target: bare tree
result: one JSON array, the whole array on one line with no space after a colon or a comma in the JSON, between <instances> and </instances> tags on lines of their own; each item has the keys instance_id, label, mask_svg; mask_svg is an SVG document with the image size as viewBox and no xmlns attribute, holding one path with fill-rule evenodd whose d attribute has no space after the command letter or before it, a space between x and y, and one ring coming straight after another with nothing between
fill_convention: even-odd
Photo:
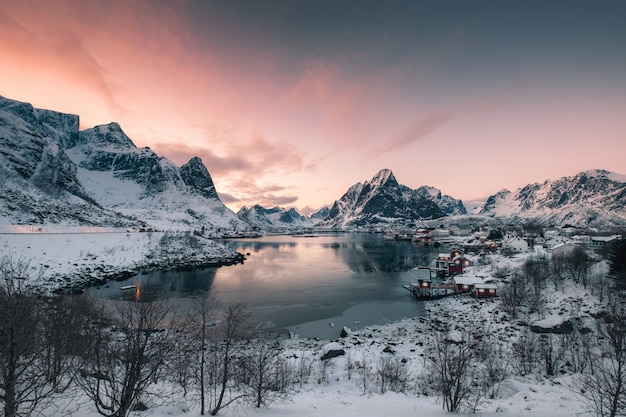
<instances>
[{"instance_id":1,"label":"bare tree","mask_svg":"<svg viewBox=\"0 0 626 417\"><path fill-rule=\"evenodd\" d=\"M535 334L526 328L525 330L520 336L517 341L513 342L512 346L513 364L516 372L520 375L529 375L536 369L539 358L539 354Z\"/></svg>"},{"instance_id":2,"label":"bare tree","mask_svg":"<svg viewBox=\"0 0 626 417\"><path fill-rule=\"evenodd\" d=\"M383 394L388 390L402 393L406 392L409 379L409 375L408 368L405 363L400 358L393 356L385 355L380 358L378 362L376 371L381 391Z\"/></svg>"},{"instance_id":3,"label":"bare tree","mask_svg":"<svg viewBox=\"0 0 626 417\"><path fill-rule=\"evenodd\" d=\"M321 357L318 363L319 367L319 373L318 384L327 383L329 375L334 371L335 362L329 359L323 359Z\"/></svg>"},{"instance_id":4,"label":"bare tree","mask_svg":"<svg viewBox=\"0 0 626 417\"><path fill-rule=\"evenodd\" d=\"M604 302L610 291L611 281L606 272L604 268L604 262L598 262L591 267L589 271L589 284L592 294L597 296L600 302Z\"/></svg>"},{"instance_id":5,"label":"bare tree","mask_svg":"<svg viewBox=\"0 0 626 417\"><path fill-rule=\"evenodd\" d=\"M355 366L351 356L351 352L349 350L346 356L346 369L347 379L350 380L352 379L352 375Z\"/></svg>"},{"instance_id":6,"label":"bare tree","mask_svg":"<svg viewBox=\"0 0 626 417\"><path fill-rule=\"evenodd\" d=\"M196 370L198 354L196 342L187 337L182 337L172 349L174 350L172 357L166 362L168 377L182 388L183 397L187 397L191 392L195 394L194 388L197 381Z\"/></svg>"},{"instance_id":7,"label":"bare tree","mask_svg":"<svg viewBox=\"0 0 626 417\"><path fill-rule=\"evenodd\" d=\"M609 275L613 280L614 287L618 290L622 291L626 290L626 239L622 239L612 245L609 252Z\"/></svg>"},{"instance_id":8,"label":"bare tree","mask_svg":"<svg viewBox=\"0 0 626 417\"><path fill-rule=\"evenodd\" d=\"M562 335L563 341L562 345L567 359L567 363L572 371L580 373L587 372L591 367L591 362L593 357L592 344L593 334L590 329L582 329L568 334Z\"/></svg>"},{"instance_id":9,"label":"bare tree","mask_svg":"<svg viewBox=\"0 0 626 417\"><path fill-rule=\"evenodd\" d=\"M500 296L500 302L504 311L508 313L513 318L517 317L519 307L524 303L527 297L526 282L520 274L514 274L511 279L508 286L502 289Z\"/></svg>"},{"instance_id":10,"label":"bare tree","mask_svg":"<svg viewBox=\"0 0 626 417\"><path fill-rule=\"evenodd\" d=\"M535 312L539 318L543 313L545 301L543 297L543 290L549 274L549 265L547 259L535 257L526 260L522 269L524 276L527 282L530 283L530 296L528 300L528 305L531 312Z\"/></svg>"},{"instance_id":11,"label":"bare tree","mask_svg":"<svg viewBox=\"0 0 626 417\"><path fill-rule=\"evenodd\" d=\"M56 392L61 392L69 387L80 367L80 359L89 347L88 329L93 318L96 313L92 307L94 302L90 297L83 295L60 295L47 299L43 307L42 326L43 346L45 350L44 365L47 372L49 381Z\"/></svg>"},{"instance_id":12,"label":"bare tree","mask_svg":"<svg viewBox=\"0 0 626 417\"><path fill-rule=\"evenodd\" d=\"M610 311L599 326L598 330L603 342L600 348L603 354L594 356L594 372L583 377L579 388L589 407L598 417L609 417L626 416L626 306L617 300L612 300L610 304Z\"/></svg>"},{"instance_id":13,"label":"bare tree","mask_svg":"<svg viewBox=\"0 0 626 417\"><path fill-rule=\"evenodd\" d=\"M474 357L473 349L470 343L470 338L467 334L461 341L451 337L450 334L439 334L435 339L434 347L431 351L428 359L429 363L428 369L434 385L434 387L443 398L443 406L447 411L452 412L458 411L461 406L468 400L472 394Z\"/></svg>"},{"instance_id":14,"label":"bare tree","mask_svg":"<svg viewBox=\"0 0 626 417\"><path fill-rule=\"evenodd\" d=\"M539 292L544 286L547 280L549 273L549 264L547 258L535 257L531 257L526 260L523 265L522 270L526 279L532 286L534 292Z\"/></svg>"},{"instance_id":15,"label":"bare tree","mask_svg":"<svg viewBox=\"0 0 626 417\"><path fill-rule=\"evenodd\" d=\"M42 325L43 303L41 299L31 295L25 290L26 280L30 277L28 261L14 259L5 256L0 261L0 404L3 408L5 417L28 416L32 414L56 393L53 385L49 383L49 375L44 365L46 353L42 338Z\"/></svg>"},{"instance_id":16,"label":"bare tree","mask_svg":"<svg viewBox=\"0 0 626 417\"><path fill-rule=\"evenodd\" d=\"M577 246L571 252L563 256L563 272L575 282L578 284L581 283L586 289L588 285L588 270L591 263L591 259L584 248Z\"/></svg>"},{"instance_id":17,"label":"bare tree","mask_svg":"<svg viewBox=\"0 0 626 417\"><path fill-rule=\"evenodd\" d=\"M195 297L192 304L189 330L192 339L195 343L195 350L197 359L195 367L197 372L197 376L196 380L200 397L201 415L205 415L207 400L207 385L216 385L215 372L209 370L216 368L209 365L215 362L215 358L211 356L211 352L215 352L211 344L216 335L218 321L216 320L219 303L211 293L207 293Z\"/></svg>"},{"instance_id":18,"label":"bare tree","mask_svg":"<svg viewBox=\"0 0 626 417\"><path fill-rule=\"evenodd\" d=\"M540 357L543 362L546 376L554 376L561 362L564 352L564 346L555 342L556 335L547 334L539 335L538 342L538 348Z\"/></svg>"},{"instance_id":19,"label":"bare tree","mask_svg":"<svg viewBox=\"0 0 626 417\"><path fill-rule=\"evenodd\" d=\"M176 342L177 335L171 302L162 301L144 302L136 301L119 303L115 311L102 313L112 317L112 326L106 326L102 322L96 326L91 336L93 343L84 363L79 380L82 388L95 405L98 412L106 417L126 417L139 400L142 395L149 392L149 386L162 377L166 369L164 365L172 351L172 347Z\"/></svg>"},{"instance_id":20,"label":"bare tree","mask_svg":"<svg viewBox=\"0 0 626 417\"><path fill-rule=\"evenodd\" d=\"M244 339L249 339L250 335L251 313L243 303L236 303L227 307L223 320L218 327L220 338L218 353L221 358L219 373L219 380L216 388L218 392L216 402L212 408L211 415L215 415L222 409L243 398L245 394L240 390L230 390L236 373L234 367L234 358L240 353L241 349L240 341Z\"/></svg>"},{"instance_id":21,"label":"bare tree","mask_svg":"<svg viewBox=\"0 0 626 417\"><path fill-rule=\"evenodd\" d=\"M363 394L367 394L370 386L370 382L372 367L366 353L364 353L360 362L356 362L355 364L360 373L361 373L359 382L362 389Z\"/></svg>"},{"instance_id":22,"label":"bare tree","mask_svg":"<svg viewBox=\"0 0 626 417\"><path fill-rule=\"evenodd\" d=\"M487 326L478 324L474 327L473 336L477 340L474 350L475 359L479 361L482 366L481 370L482 374L481 381L485 395L490 395L492 399L496 395L498 384L504 380L508 375L509 357L505 353L499 340L492 336L493 333ZM477 404L471 409L474 410L478 404Z\"/></svg>"},{"instance_id":23,"label":"bare tree","mask_svg":"<svg viewBox=\"0 0 626 417\"><path fill-rule=\"evenodd\" d=\"M301 388L306 381L311 375L314 360L305 351L301 351L299 359L297 363L297 375L299 384Z\"/></svg>"},{"instance_id":24,"label":"bare tree","mask_svg":"<svg viewBox=\"0 0 626 417\"><path fill-rule=\"evenodd\" d=\"M264 327L258 334L252 345L249 353L245 359L245 369L247 373L246 381L246 385L248 393L247 397L254 407L259 408L262 406L266 406L273 402L288 396L291 379L292 371L285 360L280 355L280 344L273 333L268 329Z\"/></svg>"},{"instance_id":25,"label":"bare tree","mask_svg":"<svg viewBox=\"0 0 626 417\"><path fill-rule=\"evenodd\" d=\"M550 259L550 277L552 282L554 285L555 292L561 285L561 290L563 290L562 284L564 275L565 265L566 261L564 255L559 253L553 253Z\"/></svg>"}]
</instances>

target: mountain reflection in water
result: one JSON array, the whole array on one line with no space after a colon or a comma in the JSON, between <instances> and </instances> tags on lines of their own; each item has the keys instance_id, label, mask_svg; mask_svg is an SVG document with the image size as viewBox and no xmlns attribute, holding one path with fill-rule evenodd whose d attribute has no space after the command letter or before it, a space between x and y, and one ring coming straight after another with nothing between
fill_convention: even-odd
<instances>
[{"instance_id":1,"label":"mountain reflection in water","mask_svg":"<svg viewBox=\"0 0 626 417\"><path fill-rule=\"evenodd\" d=\"M146 301L165 298L174 298L185 304L194 294L210 291L223 303L244 302L250 306L259 321L272 321L279 332L296 331L302 335L329 338L336 337L342 326L357 328L421 314L421 305L411 299L401 285L417 280L413 268L429 264L438 251L403 241L388 241L380 234L322 234L315 238L307 239L290 236L272 236L255 239L229 240L223 243L246 255L245 264L180 272L158 272L142 275L89 290L95 296L108 299L133 299L136 292L121 290L126 284L139 286L141 300ZM327 325L332 321L338 327L334 329Z\"/></svg>"}]
</instances>

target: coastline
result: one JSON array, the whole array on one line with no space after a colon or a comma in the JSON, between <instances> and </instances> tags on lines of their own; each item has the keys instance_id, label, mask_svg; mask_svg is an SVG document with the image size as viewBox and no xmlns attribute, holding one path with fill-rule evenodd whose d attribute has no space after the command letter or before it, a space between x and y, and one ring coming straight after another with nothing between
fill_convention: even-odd
<instances>
[{"instance_id":1,"label":"coastline","mask_svg":"<svg viewBox=\"0 0 626 417\"><path fill-rule=\"evenodd\" d=\"M23 261L29 265L30 274L27 280L27 285L32 292L45 293L79 293L86 288L112 281L120 281L136 275L157 271L187 270L196 268L228 266L243 263L245 256L228 248L217 241L188 233L174 232L134 232L118 231L103 233L46 233L0 234L0 255L9 257L14 261Z\"/></svg>"}]
</instances>

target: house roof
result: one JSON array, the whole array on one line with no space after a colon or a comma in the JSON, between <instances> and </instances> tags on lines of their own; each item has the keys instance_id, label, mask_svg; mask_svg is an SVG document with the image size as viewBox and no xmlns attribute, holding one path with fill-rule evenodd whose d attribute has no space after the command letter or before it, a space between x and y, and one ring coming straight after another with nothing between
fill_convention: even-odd
<instances>
[{"instance_id":1,"label":"house roof","mask_svg":"<svg viewBox=\"0 0 626 417\"><path fill-rule=\"evenodd\" d=\"M475 284L474 287L478 289L497 289L497 285L493 284L485 283L481 283L483 284Z\"/></svg>"},{"instance_id":2,"label":"house roof","mask_svg":"<svg viewBox=\"0 0 626 417\"><path fill-rule=\"evenodd\" d=\"M621 236L619 235L613 235L611 236L592 236L591 239L593 241L612 242L610 241L616 240L621 238Z\"/></svg>"},{"instance_id":3,"label":"house roof","mask_svg":"<svg viewBox=\"0 0 626 417\"><path fill-rule=\"evenodd\" d=\"M557 250L557 252L560 248L569 247L578 247L580 246L572 242L564 242L566 243L561 243L556 245L552 247L552 251Z\"/></svg>"},{"instance_id":4,"label":"house roof","mask_svg":"<svg viewBox=\"0 0 626 417\"><path fill-rule=\"evenodd\" d=\"M452 278L457 285L468 285L483 284L484 282L482 278L474 276L454 276L456 277Z\"/></svg>"}]
</instances>

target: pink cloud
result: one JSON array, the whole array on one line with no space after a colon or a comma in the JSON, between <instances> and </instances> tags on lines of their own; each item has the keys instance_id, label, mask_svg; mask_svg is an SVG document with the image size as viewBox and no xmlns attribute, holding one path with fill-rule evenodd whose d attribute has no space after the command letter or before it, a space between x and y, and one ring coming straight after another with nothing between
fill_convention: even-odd
<instances>
[{"instance_id":1,"label":"pink cloud","mask_svg":"<svg viewBox=\"0 0 626 417\"><path fill-rule=\"evenodd\" d=\"M231 176L228 182L231 193L229 193L230 200L230 204L236 203L240 206L245 205L249 207L256 204L269 208L276 206L284 206L293 204L299 200L298 196L288 194L289 187L272 183L268 184L259 183L253 179L246 175L235 177Z\"/></svg>"},{"instance_id":2,"label":"pink cloud","mask_svg":"<svg viewBox=\"0 0 626 417\"><path fill-rule=\"evenodd\" d=\"M368 152L367 155L371 157L379 156L385 153L392 152L409 146L418 141L423 139L441 127L448 123L456 117L457 113L456 109L449 108L435 111L425 116L419 117L412 121L404 127L391 136L388 140L384 141L384 146L380 146Z\"/></svg>"},{"instance_id":3,"label":"pink cloud","mask_svg":"<svg viewBox=\"0 0 626 417\"><path fill-rule=\"evenodd\" d=\"M345 146L352 147L367 140L377 132L388 113L394 90L391 86L397 75L399 68L392 67L358 74L336 63L325 61L316 61L308 64L301 75L291 86L287 86L283 99L285 104L310 112L315 116L317 123L323 127L321 136L331 142L333 146Z\"/></svg>"},{"instance_id":4,"label":"pink cloud","mask_svg":"<svg viewBox=\"0 0 626 417\"><path fill-rule=\"evenodd\" d=\"M185 163L194 156L200 157L214 179L219 193L225 196L225 203L239 203L247 205L259 204L269 206L292 204L298 200L298 196L290 195L287 187L274 184L268 184L262 179L271 173L277 173L282 176L288 173L302 171L305 167L299 151L291 145L284 143L273 143L269 141L261 134L252 134L242 145L242 140L232 141L232 133L227 130L215 138L216 147L220 148L219 152L207 147L165 142L153 144L151 148L156 152L173 160L176 164L181 165ZM212 132L220 131L211 127Z\"/></svg>"}]
</instances>

